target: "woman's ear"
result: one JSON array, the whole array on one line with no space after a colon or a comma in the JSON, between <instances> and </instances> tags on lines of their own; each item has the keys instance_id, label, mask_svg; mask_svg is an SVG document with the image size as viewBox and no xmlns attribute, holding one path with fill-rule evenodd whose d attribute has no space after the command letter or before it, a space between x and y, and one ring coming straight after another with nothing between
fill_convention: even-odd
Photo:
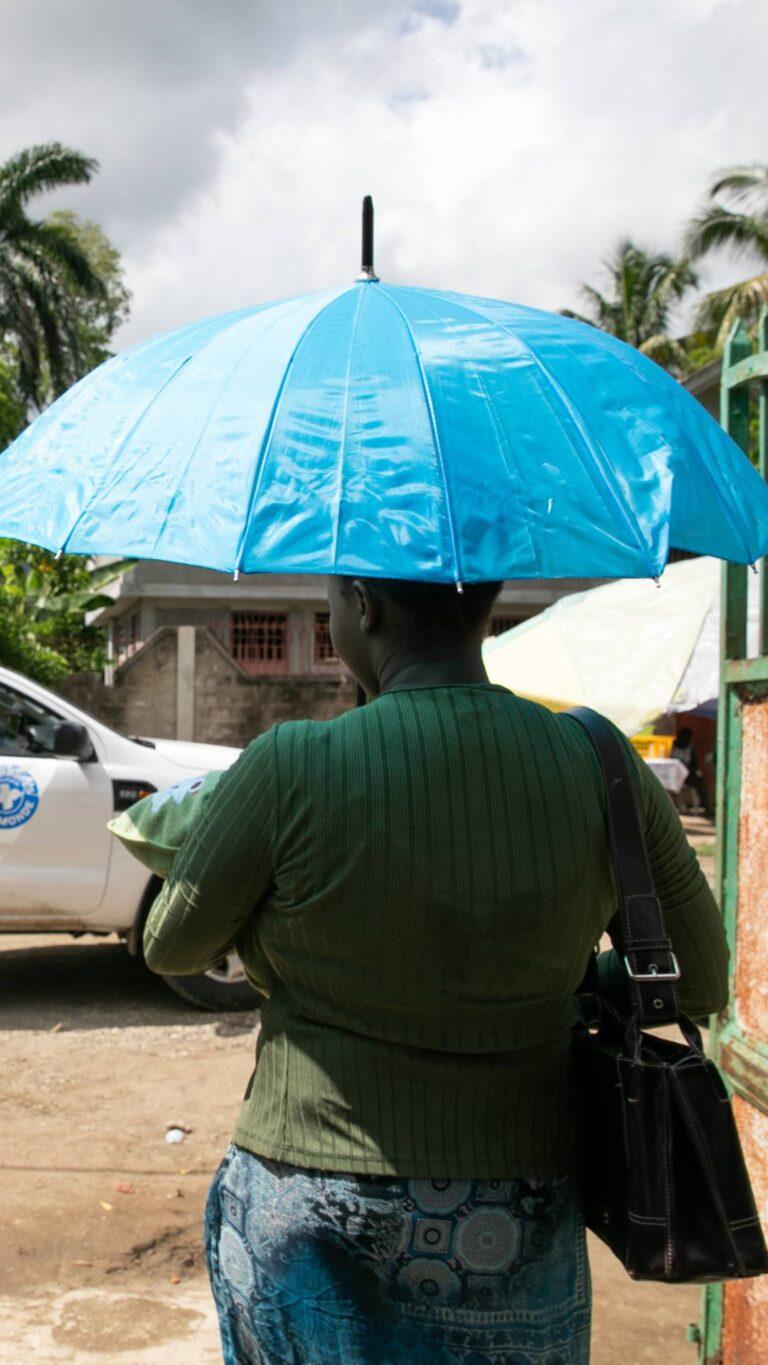
<instances>
[{"instance_id":1,"label":"woman's ear","mask_svg":"<svg viewBox=\"0 0 768 1365\"><path fill-rule=\"evenodd\" d=\"M374 633L379 622L381 611L381 605L377 594L371 590L364 580L354 579L352 583L352 589L355 596L358 618L358 625L361 633L368 635Z\"/></svg>"}]
</instances>

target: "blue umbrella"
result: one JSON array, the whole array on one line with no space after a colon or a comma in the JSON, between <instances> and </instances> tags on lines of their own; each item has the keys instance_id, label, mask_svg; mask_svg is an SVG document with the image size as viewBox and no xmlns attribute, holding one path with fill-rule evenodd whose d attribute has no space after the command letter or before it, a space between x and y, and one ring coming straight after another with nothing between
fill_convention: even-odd
<instances>
[{"instance_id":1,"label":"blue umbrella","mask_svg":"<svg viewBox=\"0 0 768 1365\"><path fill-rule=\"evenodd\" d=\"M731 439L674 379L635 350L586 324L512 303L381 283L373 273L369 215L365 270L352 286L261 305L215 317L151 339L106 362L55 402L0 457L0 533L60 551L157 559L243 572L356 574L457 582L568 576L656 576L662 571L671 546L750 563L768 551L768 488Z\"/></svg>"}]
</instances>

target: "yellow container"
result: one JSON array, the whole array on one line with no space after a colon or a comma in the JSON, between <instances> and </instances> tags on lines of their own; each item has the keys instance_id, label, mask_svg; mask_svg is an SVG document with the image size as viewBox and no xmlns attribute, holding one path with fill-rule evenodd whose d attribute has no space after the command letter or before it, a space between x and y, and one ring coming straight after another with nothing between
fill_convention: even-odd
<instances>
[{"instance_id":1,"label":"yellow container","mask_svg":"<svg viewBox=\"0 0 768 1365\"><path fill-rule=\"evenodd\" d=\"M642 733L632 737L631 742L637 751L643 759L654 758L669 758L676 736Z\"/></svg>"}]
</instances>

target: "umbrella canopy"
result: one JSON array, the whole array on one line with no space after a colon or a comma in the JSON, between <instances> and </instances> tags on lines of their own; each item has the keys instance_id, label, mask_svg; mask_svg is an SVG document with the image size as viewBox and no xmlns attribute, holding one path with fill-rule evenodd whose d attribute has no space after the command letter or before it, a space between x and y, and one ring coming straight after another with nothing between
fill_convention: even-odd
<instances>
[{"instance_id":1,"label":"umbrella canopy","mask_svg":"<svg viewBox=\"0 0 768 1365\"><path fill-rule=\"evenodd\" d=\"M637 351L583 323L508 303L431 290L388 286L371 277L353 286L228 313L149 340L106 362L53 404L0 457L0 533L59 551L159 559L232 571L360 574L439 581L572 576L659 575L672 545L747 563L768 551L768 489L735 444L680 385Z\"/></svg>"},{"instance_id":2,"label":"umbrella canopy","mask_svg":"<svg viewBox=\"0 0 768 1365\"><path fill-rule=\"evenodd\" d=\"M604 713L629 735L666 711L688 711L711 706L719 691L720 564L712 558L700 558L674 564L666 570L658 587L647 581L623 580L560 599L553 607L512 630L485 642L483 655L490 679L559 710L582 704ZM750 600L750 635L757 631L758 603Z\"/></svg>"}]
</instances>

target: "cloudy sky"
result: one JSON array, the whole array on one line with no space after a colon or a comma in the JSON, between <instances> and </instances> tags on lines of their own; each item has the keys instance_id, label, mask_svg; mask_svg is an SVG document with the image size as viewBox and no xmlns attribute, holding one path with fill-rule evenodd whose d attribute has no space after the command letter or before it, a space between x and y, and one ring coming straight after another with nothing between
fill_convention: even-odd
<instances>
[{"instance_id":1,"label":"cloudy sky","mask_svg":"<svg viewBox=\"0 0 768 1365\"><path fill-rule=\"evenodd\" d=\"M765 84L768 20L766 0L408 0L13 0L0 0L0 157L34 141L59 139L98 157L102 171L92 186L58 200L99 221L121 250L135 302L120 345L209 313L346 281L358 270L360 198L372 192L377 210L377 269L388 280L490 294L552 309L576 304L579 279L599 283L600 261L624 233L651 247L671 249L713 170L733 162L768 159ZM707 268L705 283L735 278L740 267L721 259Z\"/></svg>"}]
</instances>

